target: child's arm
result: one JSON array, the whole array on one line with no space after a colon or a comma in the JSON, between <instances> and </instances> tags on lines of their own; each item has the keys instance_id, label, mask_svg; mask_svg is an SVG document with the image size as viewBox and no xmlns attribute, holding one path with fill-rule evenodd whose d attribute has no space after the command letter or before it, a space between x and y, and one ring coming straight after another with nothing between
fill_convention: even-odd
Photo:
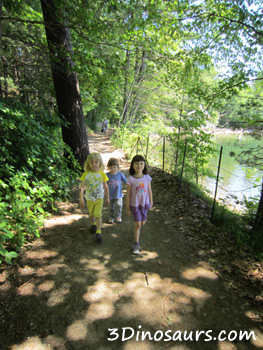
<instances>
[{"instance_id":1,"label":"child's arm","mask_svg":"<svg viewBox=\"0 0 263 350\"><path fill-rule=\"evenodd\" d=\"M127 185L126 201L126 212L129 217L130 215L130 185Z\"/></svg>"},{"instance_id":2,"label":"child's arm","mask_svg":"<svg viewBox=\"0 0 263 350\"><path fill-rule=\"evenodd\" d=\"M79 201L80 199L80 207L83 208L85 207L84 195L85 187L85 182L83 181L81 181L80 194Z\"/></svg>"},{"instance_id":3,"label":"child's arm","mask_svg":"<svg viewBox=\"0 0 263 350\"><path fill-rule=\"evenodd\" d=\"M127 184L127 179L123 173L121 171L121 179L123 183Z\"/></svg>"},{"instance_id":4,"label":"child's arm","mask_svg":"<svg viewBox=\"0 0 263 350\"><path fill-rule=\"evenodd\" d=\"M104 192L106 196L105 204L108 205L109 205L109 188L107 182L103 182L104 190Z\"/></svg>"},{"instance_id":5,"label":"child's arm","mask_svg":"<svg viewBox=\"0 0 263 350\"><path fill-rule=\"evenodd\" d=\"M148 188L149 198L151 206L152 208L153 206L153 196L152 192L151 183L149 183Z\"/></svg>"}]
</instances>

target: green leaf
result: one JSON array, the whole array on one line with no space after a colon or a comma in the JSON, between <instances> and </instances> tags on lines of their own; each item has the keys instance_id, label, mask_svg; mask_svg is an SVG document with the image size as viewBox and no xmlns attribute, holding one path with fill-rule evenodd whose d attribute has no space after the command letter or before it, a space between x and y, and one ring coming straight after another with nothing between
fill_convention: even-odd
<instances>
[{"instance_id":1,"label":"green leaf","mask_svg":"<svg viewBox=\"0 0 263 350\"><path fill-rule=\"evenodd\" d=\"M16 252L12 251L11 252L7 252L5 255L5 259L8 264L11 264L12 263L12 259L15 258L17 258L18 254Z\"/></svg>"}]
</instances>

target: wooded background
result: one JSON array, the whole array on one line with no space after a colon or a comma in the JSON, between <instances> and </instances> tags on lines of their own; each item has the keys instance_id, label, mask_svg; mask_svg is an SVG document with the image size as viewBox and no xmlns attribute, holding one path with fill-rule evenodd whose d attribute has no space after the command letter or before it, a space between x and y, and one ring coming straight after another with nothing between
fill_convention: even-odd
<instances>
[{"instance_id":1,"label":"wooded background","mask_svg":"<svg viewBox=\"0 0 263 350\"><path fill-rule=\"evenodd\" d=\"M213 145L211 139L213 127L220 126L249 128L257 138L262 135L263 108L262 87L263 10L261 1L238 0L228 1L203 0L197 1L155 1L45 0L0 0L0 48L1 58L0 93L1 189L0 228L1 232L0 251L1 257L10 263L29 234L40 234L37 227L48 209L55 201L66 197L89 152L86 125L95 131L99 122L106 117L119 135L126 135L135 130L144 135L153 131L160 136L167 136L174 147L175 162L182 155L186 138L190 149L197 155L196 160L197 172L202 172L209 154L213 155ZM263 252L263 196L261 196L250 236L250 245ZM262 168L263 151L259 148L248 152L246 161Z\"/></svg>"}]
</instances>

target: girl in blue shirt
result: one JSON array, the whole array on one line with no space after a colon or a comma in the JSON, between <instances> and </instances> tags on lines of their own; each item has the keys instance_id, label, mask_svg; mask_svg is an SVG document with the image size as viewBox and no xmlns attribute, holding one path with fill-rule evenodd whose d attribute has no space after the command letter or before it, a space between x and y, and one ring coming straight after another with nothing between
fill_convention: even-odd
<instances>
[{"instance_id":1,"label":"girl in blue shirt","mask_svg":"<svg viewBox=\"0 0 263 350\"><path fill-rule=\"evenodd\" d=\"M109 202L110 208L110 212L109 223L113 223L116 217L116 222L120 223L122 220L123 195L122 192L122 182L126 184L127 180L125 176L122 172L119 171L119 166L118 159L114 158L110 158L108 162L107 166L110 171L106 174L109 180L108 179L109 195L110 200ZM115 213L115 209L116 211L116 216Z\"/></svg>"}]
</instances>

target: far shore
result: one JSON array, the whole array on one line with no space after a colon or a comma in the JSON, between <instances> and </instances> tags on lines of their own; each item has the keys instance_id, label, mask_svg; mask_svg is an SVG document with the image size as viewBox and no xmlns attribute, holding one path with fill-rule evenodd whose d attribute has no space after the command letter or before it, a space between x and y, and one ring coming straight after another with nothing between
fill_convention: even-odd
<instances>
[{"instance_id":1,"label":"far shore","mask_svg":"<svg viewBox=\"0 0 263 350\"><path fill-rule=\"evenodd\" d=\"M245 129L236 129L224 128L220 128L216 127L213 132L215 134L238 134L251 133L252 131L253 130Z\"/></svg>"}]
</instances>

